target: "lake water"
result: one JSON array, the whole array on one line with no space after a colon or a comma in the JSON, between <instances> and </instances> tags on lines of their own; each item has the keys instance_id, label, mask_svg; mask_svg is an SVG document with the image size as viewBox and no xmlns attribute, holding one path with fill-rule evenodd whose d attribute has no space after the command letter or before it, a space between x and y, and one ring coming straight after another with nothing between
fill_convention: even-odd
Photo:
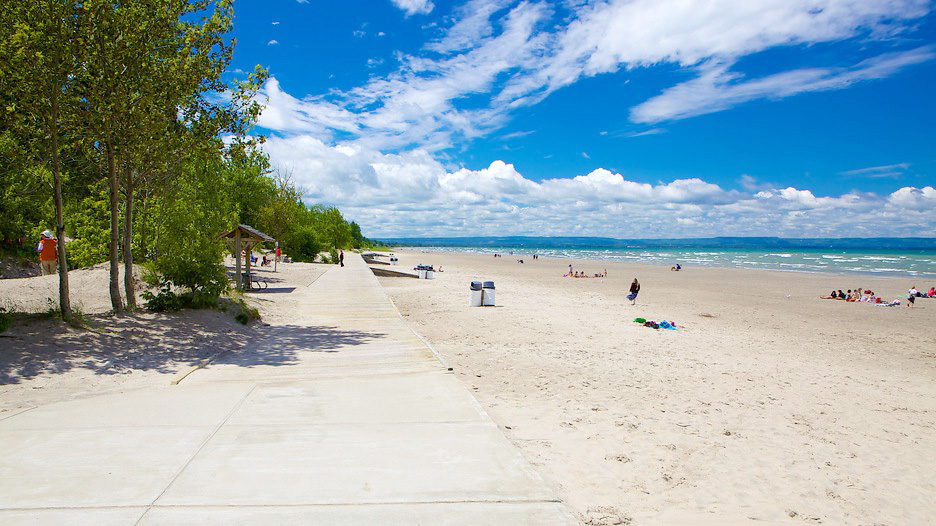
<instances>
[{"instance_id":1,"label":"lake water","mask_svg":"<svg viewBox=\"0 0 936 526\"><path fill-rule=\"evenodd\" d=\"M534 252L544 257L589 259L671 266L678 262L684 267L697 266L764 269L804 272L852 273L913 278L936 278L936 251L890 251L801 249L796 251L786 250L766 250L762 251L733 249L611 248L594 249L542 248L535 249L510 247L431 247L421 246L408 248L417 251L461 252L483 254L499 253L509 258L511 251L514 257L528 259Z\"/></svg>"}]
</instances>

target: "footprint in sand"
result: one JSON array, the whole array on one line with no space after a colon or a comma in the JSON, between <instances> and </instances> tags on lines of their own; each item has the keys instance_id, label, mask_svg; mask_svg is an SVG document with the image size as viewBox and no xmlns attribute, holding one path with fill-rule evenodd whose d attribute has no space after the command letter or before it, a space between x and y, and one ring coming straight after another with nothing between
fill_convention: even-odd
<instances>
[{"instance_id":1,"label":"footprint in sand","mask_svg":"<svg viewBox=\"0 0 936 526\"><path fill-rule=\"evenodd\" d=\"M585 514L584 523L589 526L612 526L626 524L630 524L631 520L630 517L623 516L614 507L603 506L599 507L588 508Z\"/></svg>"}]
</instances>

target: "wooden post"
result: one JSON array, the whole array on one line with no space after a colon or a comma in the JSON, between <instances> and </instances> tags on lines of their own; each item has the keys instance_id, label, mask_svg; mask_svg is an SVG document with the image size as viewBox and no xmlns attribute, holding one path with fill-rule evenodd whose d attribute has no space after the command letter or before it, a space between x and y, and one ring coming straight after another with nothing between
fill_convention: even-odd
<instances>
[{"instance_id":1,"label":"wooden post","mask_svg":"<svg viewBox=\"0 0 936 526\"><path fill-rule=\"evenodd\" d=\"M241 275L241 236L239 228L237 228L235 234L235 257L236 261L235 270L235 274L236 290L243 290L243 281Z\"/></svg>"},{"instance_id":2,"label":"wooden post","mask_svg":"<svg viewBox=\"0 0 936 526\"><path fill-rule=\"evenodd\" d=\"M248 241L246 245L246 258L245 262L247 283L245 285L248 290L250 289L251 269L251 255L253 244L252 242Z\"/></svg>"}]
</instances>

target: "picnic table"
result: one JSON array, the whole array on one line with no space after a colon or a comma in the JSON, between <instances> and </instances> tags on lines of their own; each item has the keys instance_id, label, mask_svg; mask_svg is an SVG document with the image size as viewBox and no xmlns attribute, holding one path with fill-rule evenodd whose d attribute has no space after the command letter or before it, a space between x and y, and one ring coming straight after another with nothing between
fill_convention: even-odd
<instances>
[{"instance_id":1,"label":"picnic table","mask_svg":"<svg viewBox=\"0 0 936 526\"><path fill-rule=\"evenodd\" d=\"M235 266L234 280L238 290L249 290L254 288L253 283L257 283L257 289L261 287L260 282L252 278L251 273L251 263L249 255L255 245L259 243L268 242L275 242L273 238L259 231L248 225L240 224L235 228L221 236L233 240L234 244ZM248 256L245 262L245 272L241 272L241 251L247 252ZM266 284L264 280L262 288L266 288Z\"/></svg>"}]
</instances>

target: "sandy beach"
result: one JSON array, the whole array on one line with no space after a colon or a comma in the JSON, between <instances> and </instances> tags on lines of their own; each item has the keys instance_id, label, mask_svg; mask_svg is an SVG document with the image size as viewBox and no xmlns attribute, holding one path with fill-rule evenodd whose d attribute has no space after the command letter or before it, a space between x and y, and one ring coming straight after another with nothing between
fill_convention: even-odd
<instances>
[{"instance_id":1,"label":"sandy beach","mask_svg":"<svg viewBox=\"0 0 936 526\"><path fill-rule=\"evenodd\" d=\"M110 315L107 264L102 264L69 272L72 305L83 313L85 328L68 326L55 319L39 319L17 323L0 335L0 416L48 403L156 386L166 387L178 373L222 353L239 351L256 338L265 325L288 319L294 305L286 291L306 286L326 269L326 265L291 263L279 266L276 273L269 268L255 269L255 274L269 281L268 291L246 294L246 300L260 311L262 321L245 326L236 321L231 313L218 310L185 310L175 313L152 313L143 311L117 316ZM0 306L13 306L17 312L44 313L58 304L58 275L0 280ZM144 291L145 285L138 281L137 293Z\"/></svg>"},{"instance_id":2,"label":"sandy beach","mask_svg":"<svg viewBox=\"0 0 936 526\"><path fill-rule=\"evenodd\" d=\"M875 524L929 524L936 516L934 472L936 444L936 300L919 299L913 309L818 299L833 289L870 288L889 299L902 297L911 285L927 289L931 284L890 278L689 267L677 273L667 267L542 258L399 252L401 272L423 262L442 268L433 281L386 277L379 280L411 327L433 344L502 430L577 515L582 524L770 524L774 523ZM214 311L108 316L105 266L73 272L73 300L85 311L90 330L70 328L46 319L15 326L1 337L0 416L57 401L163 385L182 369L223 352L237 352L264 331L263 324L239 325L226 313ZM247 295L269 324L287 323L298 304L291 288L308 286L327 268L321 265L291 264L264 273L272 280L270 292ZM55 276L0 281L0 300L16 300L20 309L41 313L55 297ZM474 279L496 282L497 307L468 308L468 283ZM676 322L677 331L654 330L632 322L635 317ZM590 275L607 270L609 278L562 278L569 265ZM635 306L624 298L634 276L643 284Z\"/></svg>"},{"instance_id":3,"label":"sandy beach","mask_svg":"<svg viewBox=\"0 0 936 526\"><path fill-rule=\"evenodd\" d=\"M927 289L934 284L891 278L690 267L674 273L668 267L511 256L398 252L401 271L421 263L443 268L432 280L379 278L404 316L441 353L515 445L553 483L584 524L731 524L735 523L926 524L936 521L936 334L936 299L917 301L915 307L886 307L819 299L834 289L869 288L887 299L904 298L911 285ZM469 281L495 280L496 308L468 308ZM678 331L655 330L632 322L635 317L676 322ZM607 270L609 278L562 278L570 263L590 275ZM635 306L624 298L634 276L643 284Z\"/></svg>"}]
</instances>

